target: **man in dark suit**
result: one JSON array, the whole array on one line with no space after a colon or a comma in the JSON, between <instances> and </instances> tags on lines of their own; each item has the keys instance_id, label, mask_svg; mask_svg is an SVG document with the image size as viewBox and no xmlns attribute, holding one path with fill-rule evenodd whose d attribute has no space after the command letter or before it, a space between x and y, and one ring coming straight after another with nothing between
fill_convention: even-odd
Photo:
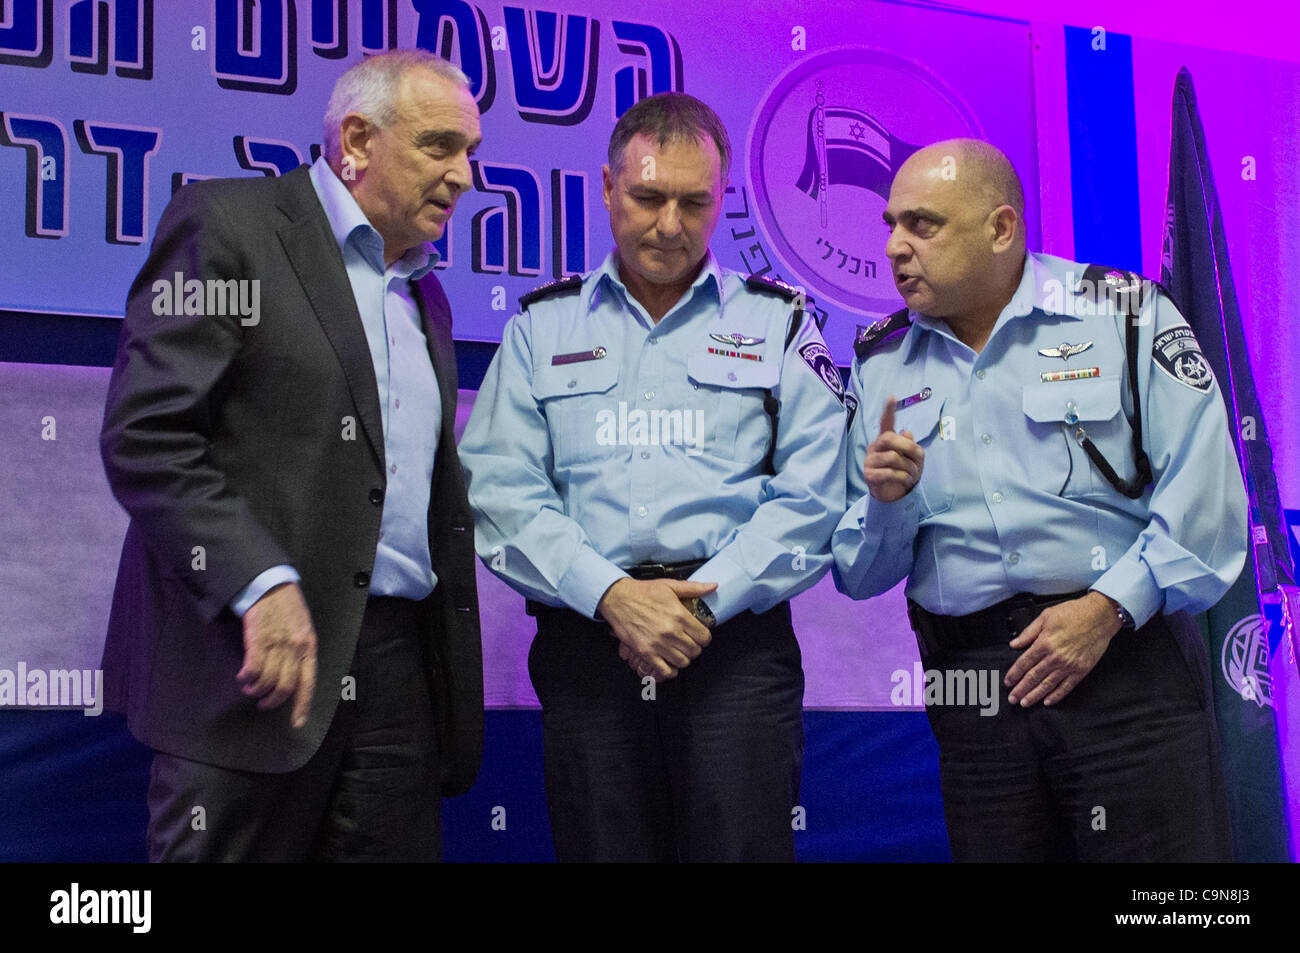
<instances>
[{"instance_id":1,"label":"man in dark suit","mask_svg":"<svg viewBox=\"0 0 1300 953\"><path fill-rule=\"evenodd\" d=\"M440 857L439 795L463 794L476 776L482 745L482 673L471 519L454 438L457 380L448 301L432 272L434 248L460 195L471 187L470 157L481 139L477 107L461 71L424 51L399 51L365 59L339 78L327 109L323 158L278 179L196 182L177 193L161 218L150 256L131 289L100 438L109 483L131 519L123 549L104 654L106 704L126 713L132 733L155 750L150 789L149 855L153 860L432 860Z\"/></svg>"}]
</instances>

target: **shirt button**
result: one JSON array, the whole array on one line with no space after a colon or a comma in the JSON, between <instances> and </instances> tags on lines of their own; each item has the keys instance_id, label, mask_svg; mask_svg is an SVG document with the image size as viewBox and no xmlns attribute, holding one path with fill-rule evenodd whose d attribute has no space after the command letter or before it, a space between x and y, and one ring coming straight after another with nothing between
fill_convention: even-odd
<instances>
[{"instance_id":1,"label":"shirt button","mask_svg":"<svg viewBox=\"0 0 1300 953\"><path fill-rule=\"evenodd\" d=\"M989 433L982 433L981 438L982 442L987 445L992 443L993 439Z\"/></svg>"},{"instance_id":2,"label":"shirt button","mask_svg":"<svg viewBox=\"0 0 1300 953\"><path fill-rule=\"evenodd\" d=\"M398 468L396 464L390 464L390 473L395 474Z\"/></svg>"},{"instance_id":3,"label":"shirt button","mask_svg":"<svg viewBox=\"0 0 1300 953\"><path fill-rule=\"evenodd\" d=\"M395 398L395 408L400 408L400 398Z\"/></svg>"},{"instance_id":4,"label":"shirt button","mask_svg":"<svg viewBox=\"0 0 1300 953\"><path fill-rule=\"evenodd\" d=\"M981 380L985 380L986 372L982 369L976 372L977 379Z\"/></svg>"},{"instance_id":5,"label":"shirt button","mask_svg":"<svg viewBox=\"0 0 1300 953\"><path fill-rule=\"evenodd\" d=\"M1013 565L1018 564L1020 560L1020 556L1018 552L1012 552L1007 557L1007 562Z\"/></svg>"},{"instance_id":6,"label":"shirt button","mask_svg":"<svg viewBox=\"0 0 1300 953\"><path fill-rule=\"evenodd\" d=\"M737 375L733 372L729 372L727 376L729 381L733 382L737 380Z\"/></svg>"},{"instance_id":7,"label":"shirt button","mask_svg":"<svg viewBox=\"0 0 1300 953\"><path fill-rule=\"evenodd\" d=\"M639 506L637 509L637 515L640 517L645 517L647 514L647 508L644 506Z\"/></svg>"},{"instance_id":8,"label":"shirt button","mask_svg":"<svg viewBox=\"0 0 1300 953\"><path fill-rule=\"evenodd\" d=\"M576 387L577 382L576 379L573 379L568 382L567 387L572 388Z\"/></svg>"},{"instance_id":9,"label":"shirt button","mask_svg":"<svg viewBox=\"0 0 1300 953\"><path fill-rule=\"evenodd\" d=\"M643 394L645 400L652 400L656 393L652 391L648 391Z\"/></svg>"},{"instance_id":10,"label":"shirt button","mask_svg":"<svg viewBox=\"0 0 1300 953\"><path fill-rule=\"evenodd\" d=\"M396 341L395 337L390 337L390 344L394 346L396 345Z\"/></svg>"},{"instance_id":11,"label":"shirt button","mask_svg":"<svg viewBox=\"0 0 1300 953\"><path fill-rule=\"evenodd\" d=\"M992 495L992 501L995 503L999 503L1003 502L1003 495L999 492L994 492Z\"/></svg>"},{"instance_id":12,"label":"shirt button","mask_svg":"<svg viewBox=\"0 0 1300 953\"><path fill-rule=\"evenodd\" d=\"M650 337L648 342L651 346L655 346L658 342L658 338Z\"/></svg>"},{"instance_id":13,"label":"shirt button","mask_svg":"<svg viewBox=\"0 0 1300 953\"><path fill-rule=\"evenodd\" d=\"M647 450L641 450L641 459L650 459L650 452Z\"/></svg>"}]
</instances>

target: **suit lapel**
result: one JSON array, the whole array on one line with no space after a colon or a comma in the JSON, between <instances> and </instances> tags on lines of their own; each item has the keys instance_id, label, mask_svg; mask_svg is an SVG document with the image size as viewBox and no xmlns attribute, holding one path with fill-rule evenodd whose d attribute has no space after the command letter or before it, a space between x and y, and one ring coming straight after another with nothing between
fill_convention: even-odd
<instances>
[{"instance_id":1,"label":"suit lapel","mask_svg":"<svg viewBox=\"0 0 1300 953\"><path fill-rule=\"evenodd\" d=\"M455 412L458 381L450 324L450 315L445 296L436 277L431 272L412 285L413 296L418 306L427 347L437 378L443 410L443 434L451 433L454 447Z\"/></svg>"},{"instance_id":2,"label":"suit lapel","mask_svg":"<svg viewBox=\"0 0 1300 953\"><path fill-rule=\"evenodd\" d=\"M377 386L370 349L341 254L304 166L282 177L284 191L280 207L292 221L277 232L294 271L341 365L364 432L382 470L385 463L382 423Z\"/></svg>"}]
</instances>

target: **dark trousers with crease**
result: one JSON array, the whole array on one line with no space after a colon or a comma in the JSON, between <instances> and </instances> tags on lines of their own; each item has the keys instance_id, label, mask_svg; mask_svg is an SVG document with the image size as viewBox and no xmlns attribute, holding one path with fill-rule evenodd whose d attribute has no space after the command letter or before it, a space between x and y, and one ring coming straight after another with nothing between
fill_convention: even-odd
<instances>
[{"instance_id":1,"label":"dark trousers with crease","mask_svg":"<svg viewBox=\"0 0 1300 953\"><path fill-rule=\"evenodd\" d=\"M148 849L150 861L438 861L441 854L439 774L434 716L422 658L418 602L386 597L369 598L350 675L355 679L355 699L341 701L319 750L300 770L277 774L235 771L156 752L152 766L149 793ZM340 691L341 686L317 684L316 691Z\"/></svg>"},{"instance_id":2,"label":"dark trousers with crease","mask_svg":"<svg viewBox=\"0 0 1300 953\"><path fill-rule=\"evenodd\" d=\"M562 861L794 861L792 811L797 801L804 742L802 725L803 673L787 602L762 614L745 612L716 627L711 644L675 678L652 686L643 681L618 655L619 643L606 626L565 610L541 611L528 669L542 706L547 800L557 858Z\"/></svg>"},{"instance_id":3,"label":"dark trousers with crease","mask_svg":"<svg viewBox=\"0 0 1300 953\"><path fill-rule=\"evenodd\" d=\"M1139 630L1119 632L1094 669L1063 700L1049 707L1010 705L1002 679L1021 652L1002 644L933 651L923 661L927 670L994 671L999 697L996 715L981 715L979 705L928 704L926 711L940 749L941 786L951 849L956 861L999 861L1172 862L1232 860L1217 738L1205 680L1203 653L1182 619L1158 615Z\"/></svg>"}]
</instances>

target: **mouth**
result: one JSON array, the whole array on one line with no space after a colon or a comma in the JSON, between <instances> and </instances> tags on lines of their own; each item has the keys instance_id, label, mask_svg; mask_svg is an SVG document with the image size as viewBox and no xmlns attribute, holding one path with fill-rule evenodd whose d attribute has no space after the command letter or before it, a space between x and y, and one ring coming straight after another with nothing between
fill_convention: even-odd
<instances>
[{"instance_id":1,"label":"mouth","mask_svg":"<svg viewBox=\"0 0 1300 953\"><path fill-rule=\"evenodd\" d=\"M429 203L433 205L447 215L451 214L455 204L438 198L429 199Z\"/></svg>"},{"instance_id":2,"label":"mouth","mask_svg":"<svg viewBox=\"0 0 1300 953\"><path fill-rule=\"evenodd\" d=\"M919 276L900 273L896 273L894 277L896 286L901 293L906 293L917 290L920 282Z\"/></svg>"}]
</instances>

